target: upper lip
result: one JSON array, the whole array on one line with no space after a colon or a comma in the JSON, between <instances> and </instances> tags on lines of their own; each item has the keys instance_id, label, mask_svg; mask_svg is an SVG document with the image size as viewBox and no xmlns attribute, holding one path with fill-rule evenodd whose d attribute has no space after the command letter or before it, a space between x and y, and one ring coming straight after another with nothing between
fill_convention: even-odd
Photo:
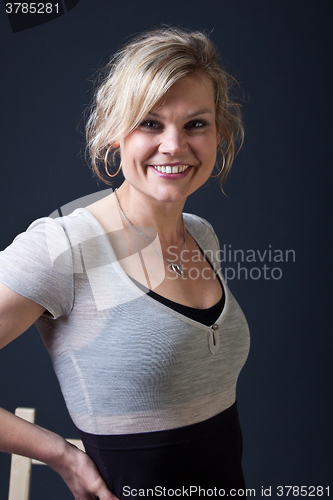
<instances>
[{"instance_id":1,"label":"upper lip","mask_svg":"<svg viewBox=\"0 0 333 500\"><path fill-rule=\"evenodd\" d=\"M149 166L168 166L191 166L191 163L181 162L159 163L155 162L154 164L149 164Z\"/></svg>"}]
</instances>

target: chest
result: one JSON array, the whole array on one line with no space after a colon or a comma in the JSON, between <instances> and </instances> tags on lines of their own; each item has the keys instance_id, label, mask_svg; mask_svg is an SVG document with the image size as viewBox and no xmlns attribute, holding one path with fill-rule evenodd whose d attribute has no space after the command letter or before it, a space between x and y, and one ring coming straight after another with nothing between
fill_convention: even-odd
<instances>
[{"instance_id":1,"label":"chest","mask_svg":"<svg viewBox=\"0 0 333 500\"><path fill-rule=\"evenodd\" d=\"M185 246L162 245L156 233L142 235L136 231L123 230L109 235L110 243L124 272L141 285L170 300L189 307L204 309L212 307L221 299L223 292L221 285L211 264L193 238L188 233ZM174 267L182 268L182 274L175 272ZM149 229L145 228L147 233Z\"/></svg>"}]
</instances>

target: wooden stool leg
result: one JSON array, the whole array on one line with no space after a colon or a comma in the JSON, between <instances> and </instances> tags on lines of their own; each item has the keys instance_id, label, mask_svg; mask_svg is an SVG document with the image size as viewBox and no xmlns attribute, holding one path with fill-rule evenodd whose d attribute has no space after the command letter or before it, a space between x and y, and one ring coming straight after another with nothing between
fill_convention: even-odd
<instances>
[{"instance_id":1,"label":"wooden stool leg","mask_svg":"<svg viewBox=\"0 0 333 500\"><path fill-rule=\"evenodd\" d=\"M31 469L32 463L32 459L13 454L11 459L11 463L9 487L9 491L8 500L29 500L30 492ZM35 423L35 409L29 408L17 408L15 412L16 415L32 423Z\"/></svg>"}]
</instances>

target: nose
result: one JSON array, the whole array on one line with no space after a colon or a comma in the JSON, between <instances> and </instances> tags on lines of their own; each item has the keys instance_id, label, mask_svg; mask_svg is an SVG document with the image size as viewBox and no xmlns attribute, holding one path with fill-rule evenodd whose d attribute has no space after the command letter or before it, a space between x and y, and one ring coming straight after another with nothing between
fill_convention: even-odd
<instances>
[{"instance_id":1,"label":"nose","mask_svg":"<svg viewBox=\"0 0 333 500\"><path fill-rule=\"evenodd\" d=\"M162 134L159 149L161 153L168 154L174 156L178 154L186 152L188 148L188 145L185 132L183 130L176 127L167 127Z\"/></svg>"}]
</instances>

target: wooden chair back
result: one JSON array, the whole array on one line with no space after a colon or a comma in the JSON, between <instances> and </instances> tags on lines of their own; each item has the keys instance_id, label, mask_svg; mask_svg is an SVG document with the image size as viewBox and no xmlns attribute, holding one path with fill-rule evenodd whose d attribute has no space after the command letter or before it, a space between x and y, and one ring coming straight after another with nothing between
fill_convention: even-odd
<instances>
[{"instance_id":1,"label":"wooden chair back","mask_svg":"<svg viewBox=\"0 0 333 500\"><path fill-rule=\"evenodd\" d=\"M9 486L8 500L29 500L30 496L30 486L32 465L45 465L44 463L37 460L33 460L29 458L13 454L11 458L11 462ZM34 424L35 420L36 410L33 408L22 408L18 407L14 414ZM83 451L85 451L82 441L78 439L66 439L68 441L76 446Z\"/></svg>"}]
</instances>

